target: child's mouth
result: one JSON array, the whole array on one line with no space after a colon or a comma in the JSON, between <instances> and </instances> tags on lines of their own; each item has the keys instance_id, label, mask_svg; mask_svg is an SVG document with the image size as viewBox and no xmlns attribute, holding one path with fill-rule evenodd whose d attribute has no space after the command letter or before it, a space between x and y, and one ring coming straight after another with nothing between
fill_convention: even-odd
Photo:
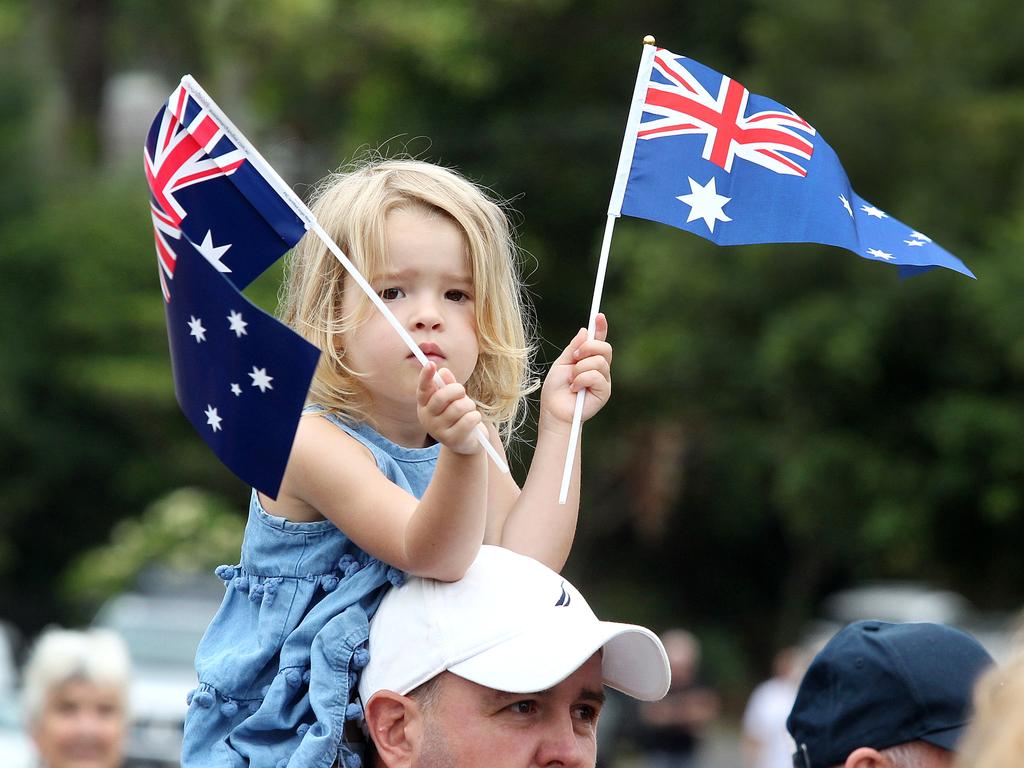
<instances>
[{"instance_id":1,"label":"child's mouth","mask_svg":"<svg viewBox=\"0 0 1024 768\"><path fill-rule=\"evenodd\" d=\"M434 362L440 362L447 359L438 345L431 342L424 342L418 346L425 357Z\"/></svg>"}]
</instances>

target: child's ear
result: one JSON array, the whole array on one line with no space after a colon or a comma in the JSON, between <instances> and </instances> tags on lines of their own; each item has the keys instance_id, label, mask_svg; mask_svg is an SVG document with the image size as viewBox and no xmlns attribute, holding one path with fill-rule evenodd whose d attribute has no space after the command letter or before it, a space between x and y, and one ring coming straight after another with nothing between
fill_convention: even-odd
<instances>
[{"instance_id":1,"label":"child's ear","mask_svg":"<svg viewBox=\"0 0 1024 768\"><path fill-rule=\"evenodd\" d=\"M414 700L390 691L384 690L375 693L365 707L365 720L368 731L383 765L393 768L408 768L414 765L418 756L422 742L423 720L420 709Z\"/></svg>"}]
</instances>

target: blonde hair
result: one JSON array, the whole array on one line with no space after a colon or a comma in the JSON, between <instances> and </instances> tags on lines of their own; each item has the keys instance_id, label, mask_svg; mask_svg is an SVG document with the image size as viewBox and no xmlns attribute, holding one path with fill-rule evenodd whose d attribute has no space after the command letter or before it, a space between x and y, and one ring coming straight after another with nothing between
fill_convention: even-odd
<instances>
[{"instance_id":1,"label":"blonde hair","mask_svg":"<svg viewBox=\"0 0 1024 768\"><path fill-rule=\"evenodd\" d=\"M387 270L386 220L391 212L410 209L445 216L457 225L463 233L473 284L479 353L477 365L465 385L486 420L494 424L506 442L525 417L526 395L538 387L532 376L532 314L521 287L519 256L504 209L474 184L449 169L409 158L369 161L327 176L316 188L310 206L321 225L369 282ZM367 298L357 304L357 309L345 315L342 308L343 290L357 289L340 263L319 239L307 234L289 256L280 301L281 319L323 352L310 388L309 399L348 421L373 423L371 398L361 381L360 374L346 363L343 339L375 311Z\"/></svg>"},{"instance_id":2,"label":"blonde hair","mask_svg":"<svg viewBox=\"0 0 1024 768\"><path fill-rule=\"evenodd\" d=\"M53 628L45 631L36 643L25 668L22 698L25 721L32 725L42 713L48 694L68 682L80 680L114 688L118 691L122 701L127 702L130 677L130 660L127 648L120 636L110 630L96 629L81 631Z\"/></svg>"},{"instance_id":3,"label":"blonde hair","mask_svg":"<svg viewBox=\"0 0 1024 768\"><path fill-rule=\"evenodd\" d=\"M1018 768L1024 761L1024 648L1019 646L1005 665L989 669L980 679L975 688L974 703L975 710L972 722L958 749L956 768Z\"/></svg>"}]
</instances>

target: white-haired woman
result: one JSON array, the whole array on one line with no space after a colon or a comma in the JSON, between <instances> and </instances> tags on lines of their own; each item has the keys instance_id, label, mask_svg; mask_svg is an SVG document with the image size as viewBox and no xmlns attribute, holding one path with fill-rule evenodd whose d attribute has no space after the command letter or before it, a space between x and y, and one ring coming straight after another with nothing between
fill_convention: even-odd
<instances>
[{"instance_id":1,"label":"white-haired woman","mask_svg":"<svg viewBox=\"0 0 1024 768\"><path fill-rule=\"evenodd\" d=\"M23 694L26 725L38 752L41 765L47 768L116 768L121 764L127 723L127 698L130 670L129 656L124 642L114 633L104 630L79 631L53 629L45 631L36 644L25 667Z\"/></svg>"}]
</instances>

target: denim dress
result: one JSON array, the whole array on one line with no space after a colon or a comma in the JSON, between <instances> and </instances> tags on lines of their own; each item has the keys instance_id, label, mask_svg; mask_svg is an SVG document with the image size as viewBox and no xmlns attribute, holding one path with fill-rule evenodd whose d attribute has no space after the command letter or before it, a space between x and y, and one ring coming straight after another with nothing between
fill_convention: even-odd
<instances>
[{"instance_id":1,"label":"denim dress","mask_svg":"<svg viewBox=\"0 0 1024 768\"><path fill-rule=\"evenodd\" d=\"M354 768L360 764L358 751L343 741L344 724L362 720L361 706L355 702L358 672L368 662L368 623L388 586L403 581L403 573L364 553L330 521L296 523L266 513L253 490L239 564L220 566L216 572L226 585L225 599L197 649L196 664L200 686L191 694L185 725L182 768L328 768L336 762L347 768ZM352 426L314 405L305 412L319 412L370 450L385 477L420 499L436 467L440 446L412 449L394 444L365 425Z\"/></svg>"}]
</instances>

